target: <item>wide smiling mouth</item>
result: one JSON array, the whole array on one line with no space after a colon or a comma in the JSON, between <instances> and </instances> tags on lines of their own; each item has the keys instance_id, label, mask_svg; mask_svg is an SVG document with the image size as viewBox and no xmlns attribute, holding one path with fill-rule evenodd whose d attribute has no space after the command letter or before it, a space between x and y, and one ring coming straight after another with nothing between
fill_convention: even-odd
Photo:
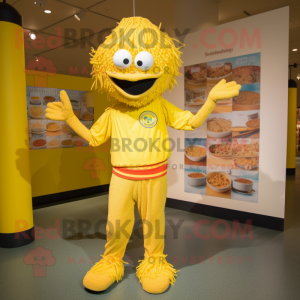
<instances>
[{"instance_id":1,"label":"wide smiling mouth","mask_svg":"<svg viewBox=\"0 0 300 300\"><path fill-rule=\"evenodd\" d=\"M113 82L121 89L126 93L133 96L137 96L142 94L148 91L155 83L157 79L158 78L151 78L134 81L124 80L119 79L112 77L110 77Z\"/></svg>"}]
</instances>

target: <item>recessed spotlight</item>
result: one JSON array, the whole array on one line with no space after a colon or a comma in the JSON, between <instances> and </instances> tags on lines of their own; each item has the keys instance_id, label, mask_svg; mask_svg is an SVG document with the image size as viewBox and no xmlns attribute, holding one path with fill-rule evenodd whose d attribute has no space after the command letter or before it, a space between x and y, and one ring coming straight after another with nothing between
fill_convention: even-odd
<instances>
[{"instance_id":1,"label":"recessed spotlight","mask_svg":"<svg viewBox=\"0 0 300 300\"><path fill-rule=\"evenodd\" d=\"M85 11L83 9L79 9L81 10L75 14L74 17L79 21L80 21L84 18L85 14Z\"/></svg>"},{"instance_id":2,"label":"recessed spotlight","mask_svg":"<svg viewBox=\"0 0 300 300\"><path fill-rule=\"evenodd\" d=\"M294 48L296 49L291 50L295 52L296 51L298 51L298 49Z\"/></svg>"},{"instance_id":3,"label":"recessed spotlight","mask_svg":"<svg viewBox=\"0 0 300 300\"><path fill-rule=\"evenodd\" d=\"M50 14L51 12L51 10L44 10L45 13Z\"/></svg>"},{"instance_id":4,"label":"recessed spotlight","mask_svg":"<svg viewBox=\"0 0 300 300\"><path fill-rule=\"evenodd\" d=\"M33 32L29 32L29 37L33 40L37 39L36 38L36 34Z\"/></svg>"}]
</instances>

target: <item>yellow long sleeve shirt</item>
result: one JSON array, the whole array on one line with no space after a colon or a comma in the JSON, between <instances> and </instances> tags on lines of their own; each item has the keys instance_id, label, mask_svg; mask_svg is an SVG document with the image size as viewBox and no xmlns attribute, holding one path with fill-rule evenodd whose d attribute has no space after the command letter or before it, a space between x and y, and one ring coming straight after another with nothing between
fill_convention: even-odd
<instances>
[{"instance_id":1,"label":"yellow long sleeve shirt","mask_svg":"<svg viewBox=\"0 0 300 300\"><path fill-rule=\"evenodd\" d=\"M97 146L105 142L111 137L111 155L112 165L116 167L130 167L151 165L166 161L171 155L171 146L167 129L167 126L181 130L194 130L189 121L195 116L191 112L181 110L163 98L158 98L147 105L139 108L135 108L127 106L121 103L107 109L103 114L95 123L91 129L91 137L90 146Z\"/></svg>"}]
</instances>

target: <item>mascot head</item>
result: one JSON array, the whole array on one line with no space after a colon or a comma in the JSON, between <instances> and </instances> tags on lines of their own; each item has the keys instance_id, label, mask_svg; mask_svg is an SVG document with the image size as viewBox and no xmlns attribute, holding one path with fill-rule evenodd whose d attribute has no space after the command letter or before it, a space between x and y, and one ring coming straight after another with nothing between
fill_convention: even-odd
<instances>
[{"instance_id":1,"label":"mascot head","mask_svg":"<svg viewBox=\"0 0 300 300\"><path fill-rule=\"evenodd\" d=\"M140 17L134 17L130 18L124 18L106 39L104 43L99 46L97 50L92 49L92 54L91 63L93 66L92 73L94 81L93 88L106 91L110 98L134 107L139 107L147 104L158 97L168 88L171 90L176 82L176 78L179 74L179 68L181 64L180 54L179 50L175 46L171 38L148 20Z\"/></svg>"}]
</instances>

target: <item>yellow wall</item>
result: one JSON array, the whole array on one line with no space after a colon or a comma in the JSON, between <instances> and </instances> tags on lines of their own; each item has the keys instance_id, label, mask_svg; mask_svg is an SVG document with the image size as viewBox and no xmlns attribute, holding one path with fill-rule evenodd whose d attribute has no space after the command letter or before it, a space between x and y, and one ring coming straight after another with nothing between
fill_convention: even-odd
<instances>
[{"instance_id":1,"label":"yellow wall","mask_svg":"<svg viewBox=\"0 0 300 300\"><path fill-rule=\"evenodd\" d=\"M101 185L108 184L111 176L111 166L109 148L109 142L99 147L95 148L90 147L35 150L30 150L30 162L32 186L32 195L33 197L68 191ZM62 75L56 75L52 77L49 76L47 80L47 88L67 89L85 91L90 91L92 83L91 78L86 78L74 76ZM105 94L101 94L97 92L94 92L95 120L104 112L105 108L109 105ZM84 163L94 157L101 159L105 165L105 170L100 172L85 170ZM34 76L30 75L26 75L26 86L35 86Z\"/></svg>"}]
</instances>

